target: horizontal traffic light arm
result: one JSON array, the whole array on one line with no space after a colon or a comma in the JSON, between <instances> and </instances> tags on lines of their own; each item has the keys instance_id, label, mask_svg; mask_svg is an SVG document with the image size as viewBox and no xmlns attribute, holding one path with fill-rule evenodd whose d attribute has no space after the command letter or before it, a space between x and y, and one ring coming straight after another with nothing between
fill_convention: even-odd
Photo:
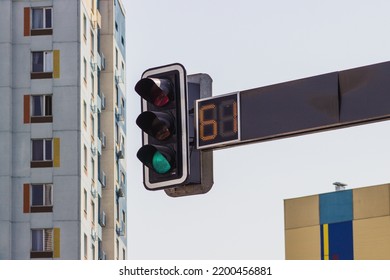
<instances>
[{"instance_id":1,"label":"horizontal traffic light arm","mask_svg":"<svg viewBox=\"0 0 390 280\"><path fill-rule=\"evenodd\" d=\"M196 129L197 149L213 149L229 147L251 143L271 140L363 124L390 119L390 61L301 79L273 85L246 90L231 94L196 100Z\"/></svg>"}]
</instances>

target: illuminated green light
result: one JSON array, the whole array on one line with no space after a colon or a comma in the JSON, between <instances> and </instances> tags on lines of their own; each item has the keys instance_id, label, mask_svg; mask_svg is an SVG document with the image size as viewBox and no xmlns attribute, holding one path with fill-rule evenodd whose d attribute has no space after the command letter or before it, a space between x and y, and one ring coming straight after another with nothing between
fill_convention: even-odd
<instances>
[{"instance_id":1,"label":"illuminated green light","mask_svg":"<svg viewBox=\"0 0 390 280\"><path fill-rule=\"evenodd\" d=\"M158 151L156 151L152 159L152 164L154 169L157 173L164 174L168 172L171 168L171 166L169 162L163 154L162 154Z\"/></svg>"}]
</instances>

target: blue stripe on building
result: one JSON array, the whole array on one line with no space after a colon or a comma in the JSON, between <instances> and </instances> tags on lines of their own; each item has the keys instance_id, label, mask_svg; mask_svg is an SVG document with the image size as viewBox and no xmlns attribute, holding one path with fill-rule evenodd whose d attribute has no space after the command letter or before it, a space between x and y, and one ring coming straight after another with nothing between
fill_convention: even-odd
<instances>
[{"instance_id":1,"label":"blue stripe on building","mask_svg":"<svg viewBox=\"0 0 390 280\"><path fill-rule=\"evenodd\" d=\"M321 259L323 260L327 259L334 260L351 260L354 258L353 245L353 225L352 221L346 221L344 222L335 223L329 224L322 224L320 228L321 240Z\"/></svg>"}]
</instances>

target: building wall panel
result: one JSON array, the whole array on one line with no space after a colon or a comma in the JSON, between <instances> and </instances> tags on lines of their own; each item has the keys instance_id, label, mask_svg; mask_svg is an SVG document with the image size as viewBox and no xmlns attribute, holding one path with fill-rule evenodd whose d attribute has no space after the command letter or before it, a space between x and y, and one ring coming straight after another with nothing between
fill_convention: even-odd
<instances>
[{"instance_id":1,"label":"building wall panel","mask_svg":"<svg viewBox=\"0 0 390 280\"><path fill-rule=\"evenodd\" d=\"M54 42L58 43L59 42L73 42L80 41L79 34L79 28L78 23L77 16L81 16L78 13L78 9L79 1L72 1L54 0L53 3L53 19L55 23L54 29L52 37ZM56 32L56 27L60 26L62 32ZM73 72L77 73L74 67ZM70 20L70 18L73 19L75 20Z\"/></svg>"},{"instance_id":2,"label":"building wall panel","mask_svg":"<svg viewBox=\"0 0 390 280\"><path fill-rule=\"evenodd\" d=\"M54 250L53 255L54 258L60 258L60 249L61 251L60 244L60 239L61 237L60 232L60 228L54 228L53 231L54 231L54 235L53 239L54 243L53 250Z\"/></svg>"},{"instance_id":3,"label":"building wall panel","mask_svg":"<svg viewBox=\"0 0 390 280\"><path fill-rule=\"evenodd\" d=\"M30 211L30 184L23 184L23 213L29 213Z\"/></svg>"},{"instance_id":4,"label":"building wall panel","mask_svg":"<svg viewBox=\"0 0 390 280\"><path fill-rule=\"evenodd\" d=\"M285 230L285 258L288 260L321 260L320 231L320 226L314 226L298 228Z\"/></svg>"},{"instance_id":5,"label":"building wall panel","mask_svg":"<svg viewBox=\"0 0 390 280\"><path fill-rule=\"evenodd\" d=\"M354 235L353 237L354 241L354 258L358 260L369 260L390 259L390 216L380 217L367 219L355 220L353 221Z\"/></svg>"},{"instance_id":6,"label":"building wall panel","mask_svg":"<svg viewBox=\"0 0 390 280\"><path fill-rule=\"evenodd\" d=\"M320 224L338 223L337 222L349 221L353 219L352 194L352 190L347 190L343 191L322 194L319 195L320 215Z\"/></svg>"},{"instance_id":7,"label":"building wall panel","mask_svg":"<svg viewBox=\"0 0 390 280\"><path fill-rule=\"evenodd\" d=\"M375 187L370 187L355 189L353 191L354 215L354 219L360 219L376 217L390 215L390 184L386 184Z\"/></svg>"},{"instance_id":8,"label":"building wall panel","mask_svg":"<svg viewBox=\"0 0 390 280\"><path fill-rule=\"evenodd\" d=\"M60 51L58 50L53 50L53 78L60 78Z\"/></svg>"},{"instance_id":9,"label":"building wall panel","mask_svg":"<svg viewBox=\"0 0 390 280\"><path fill-rule=\"evenodd\" d=\"M294 228L311 226L319 224L319 201L318 194L314 196L309 196L301 198L293 199L288 199L284 201L285 221L285 229L290 229Z\"/></svg>"},{"instance_id":10,"label":"building wall panel","mask_svg":"<svg viewBox=\"0 0 390 280\"><path fill-rule=\"evenodd\" d=\"M30 9L31 8L27 7L25 8L24 9L24 36L29 36L30 34Z\"/></svg>"},{"instance_id":11,"label":"building wall panel","mask_svg":"<svg viewBox=\"0 0 390 280\"><path fill-rule=\"evenodd\" d=\"M60 138L55 138L53 139L54 145L53 145L54 150L54 154L53 165L55 167L60 167Z\"/></svg>"}]
</instances>

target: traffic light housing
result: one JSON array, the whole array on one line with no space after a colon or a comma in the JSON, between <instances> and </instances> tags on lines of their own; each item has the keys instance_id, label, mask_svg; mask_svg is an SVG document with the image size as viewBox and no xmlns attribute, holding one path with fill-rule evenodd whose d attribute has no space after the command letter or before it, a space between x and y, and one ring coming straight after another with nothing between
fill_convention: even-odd
<instances>
[{"instance_id":1,"label":"traffic light housing","mask_svg":"<svg viewBox=\"0 0 390 280\"><path fill-rule=\"evenodd\" d=\"M213 150L202 150L196 149L195 108L195 101L199 99L208 98L212 96L212 78L207 74L202 73L198 74L187 75L187 85L188 107L189 112L188 116L189 130L188 130L190 153L190 169L188 178L185 185L177 186L164 189L166 194L171 197L179 197L193 195L198 195L208 193L211 189L213 185Z\"/></svg>"},{"instance_id":2,"label":"traffic light housing","mask_svg":"<svg viewBox=\"0 0 390 280\"><path fill-rule=\"evenodd\" d=\"M189 173L189 155L187 105L187 85L185 68L180 64L171 64L169 65L149 69L144 72L141 79L135 86L135 90L141 97L141 113L137 118L136 122L143 132L142 137L143 146L138 150L137 155L138 159L144 164L143 172L144 176L144 184L147 189L154 190L163 189L184 184L188 177Z\"/></svg>"}]
</instances>

